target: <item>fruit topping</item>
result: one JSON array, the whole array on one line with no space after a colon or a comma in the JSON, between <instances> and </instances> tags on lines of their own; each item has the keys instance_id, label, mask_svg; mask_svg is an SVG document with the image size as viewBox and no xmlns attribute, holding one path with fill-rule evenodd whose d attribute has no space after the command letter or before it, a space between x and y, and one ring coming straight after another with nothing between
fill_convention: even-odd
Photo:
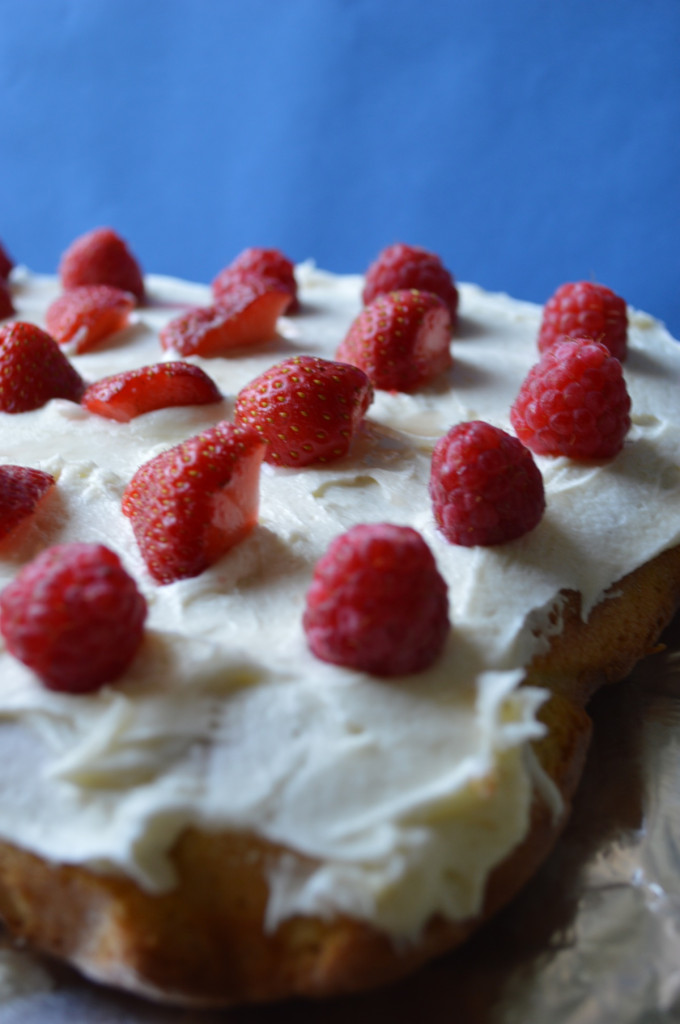
<instances>
[{"instance_id":1,"label":"fruit topping","mask_svg":"<svg viewBox=\"0 0 680 1024\"><path fill-rule=\"evenodd\" d=\"M222 396L214 381L200 368L186 362L177 361L160 363L120 373L102 379L87 387L80 403L93 413L122 422L126 422L138 416L158 409L177 406L208 404L222 400Z\"/></svg>"},{"instance_id":2,"label":"fruit topping","mask_svg":"<svg viewBox=\"0 0 680 1024\"><path fill-rule=\"evenodd\" d=\"M337 459L345 455L373 397L373 388L366 374L357 367L312 356L296 356L275 365L245 386L236 397L235 422L252 426L267 443L266 461L282 466L300 466Z\"/></svg>"},{"instance_id":3,"label":"fruit topping","mask_svg":"<svg viewBox=\"0 0 680 1024\"><path fill-rule=\"evenodd\" d=\"M358 315L338 349L337 358L360 367L370 378L375 387L384 390L412 392L453 365L450 348L451 332L451 319L444 302L434 294L415 290L402 290L379 296Z\"/></svg>"},{"instance_id":4,"label":"fruit topping","mask_svg":"<svg viewBox=\"0 0 680 1024\"><path fill-rule=\"evenodd\" d=\"M105 284L133 294L140 303L144 302L145 295L143 279L139 264L123 239L110 227L102 227L93 230L79 237L68 247L61 259L59 270L63 288L67 290L85 285Z\"/></svg>"},{"instance_id":5,"label":"fruit topping","mask_svg":"<svg viewBox=\"0 0 680 1024\"><path fill-rule=\"evenodd\" d=\"M159 583L164 584L200 574L249 533L258 521L259 473L266 445L252 428L235 426L225 421L153 458L138 469L124 493L122 507L124 514L129 517L136 540L151 576Z\"/></svg>"},{"instance_id":6,"label":"fruit topping","mask_svg":"<svg viewBox=\"0 0 680 1024\"><path fill-rule=\"evenodd\" d=\"M169 322L160 334L161 345L166 350L172 350L183 356L196 355L204 357L213 357L225 354L233 349L269 341L275 336L277 319L289 302L289 293L277 283L258 279L251 279L235 284L222 295L219 304L192 309Z\"/></svg>"},{"instance_id":7,"label":"fruit topping","mask_svg":"<svg viewBox=\"0 0 680 1024\"><path fill-rule=\"evenodd\" d=\"M4 247L0 244L0 281L6 281L10 274L14 264Z\"/></svg>"},{"instance_id":8,"label":"fruit topping","mask_svg":"<svg viewBox=\"0 0 680 1024\"><path fill-rule=\"evenodd\" d=\"M543 353L557 341L569 337L586 337L604 344L617 359L624 362L627 351L627 310L625 301L605 286L585 281L561 285L545 305L538 340L539 351Z\"/></svg>"},{"instance_id":9,"label":"fruit topping","mask_svg":"<svg viewBox=\"0 0 680 1024\"><path fill-rule=\"evenodd\" d=\"M55 484L54 478L49 474L33 468L15 465L1 465L0 470L0 540L8 534L21 522L36 511L38 505Z\"/></svg>"},{"instance_id":10,"label":"fruit topping","mask_svg":"<svg viewBox=\"0 0 680 1024\"><path fill-rule=\"evenodd\" d=\"M537 454L569 457L573 459L604 459L614 457L621 449L630 426L630 400L619 360L612 356L606 346L585 337L555 343L529 372L512 407L510 417L517 435L524 444Z\"/></svg>"},{"instance_id":11,"label":"fruit topping","mask_svg":"<svg viewBox=\"0 0 680 1024\"><path fill-rule=\"evenodd\" d=\"M78 402L84 388L82 379L52 337L33 324L21 322L15 322L0 328L0 410L10 413L19 413L41 407L53 398L62 398Z\"/></svg>"},{"instance_id":12,"label":"fruit topping","mask_svg":"<svg viewBox=\"0 0 680 1024\"><path fill-rule=\"evenodd\" d=\"M395 676L418 672L430 666L441 654L449 632L447 585L438 571L432 552L418 532L409 527L382 523L357 525L334 540L317 564L307 598L303 624L310 650L319 659L381 676Z\"/></svg>"},{"instance_id":13,"label":"fruit topping","mask_svg":"<svg viewBox=\"0 0 680 1024\"><path fill-rule=\"evenodd\" d=\"M245 250L228 266L219 273L213 282L212 287L215 302L219 304L223 298L235 285L255 278L274 283L284 288L289 293L289 301L283 312L295 312L299 307L293 262L278 250L253 247Z\"/></svg>"},{"instance_id":14,"label":"fruit topping","mask_svg":"<svg viewBox=\"0 0 680 1024\"><path fill-rule=\"evenodd\" d=\"M540 520L545 508L543 480L530 452L514 437L499 428L482 421L469 421L455 426L438 441L433 453L430 483L430 491L435 519L442 532L451 543L468 546L501 544L519 537L534 528Z\"/></svg>"},{"instance_id":15,"label":"fruit topping","mask_svg":"<svg viewBox=\"0 0 680 1024\"><path fill-rule=\"evenodd\" d=\"M14 308L11 293L9 287L5 281L0 278L0 320L6 319L14 315Z\"/></svg>"},{"instance_id":16,"label":"fruit topping","mask_svg":"<svg viewBox=\"0 0 680 1024\"><path fill-rule=\"evenodd\" d=\"M366 273L363 294L363 301L367 306L379 295L398 290L413 289L434 293L440 297L449 309L452 326L456 324L458 304L458 292L451 274L443 264L439 256L421 247L396 243L385 248L371 265Z\"/></svg>"},{"instance_id":17,"label":"fruit topping","mask_svg":"<svg viewBox=\"0 0 680 1024\"><path fill-rule=\"evenodd\" d=\"M74 350L79 353L89 350L100 341L127 326L130 313L136 303L133 294L108 285L83 285L64 292L46 310L46 326L48 331L60 344L73 343Z\"/></svg>"},{"instance_id":18,"label":"fruit topping","mask_svg":"<svg viewBox=\"0 0 680 1024\"><path fill-rule=\"evenodd\" d=\"M10 652L36 673L49 689L84 695L118 678L131 662L142 641L147 605L135 582L122 566L119 557L103 545L72 543L48 548L24 568L0 595L0 629Z\"/></svg>"}]
</instances>

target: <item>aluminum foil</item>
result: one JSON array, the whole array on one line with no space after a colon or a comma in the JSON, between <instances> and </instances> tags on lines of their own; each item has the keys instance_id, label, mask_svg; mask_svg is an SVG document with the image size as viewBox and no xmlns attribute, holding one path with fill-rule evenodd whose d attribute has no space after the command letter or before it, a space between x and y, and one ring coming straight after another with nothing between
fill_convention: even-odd
<instances>
[{"instance_id":1,"label":"aluminum foil","mask_svg":"<svg viewBox=\"0 0 680 1024\"><path fill-rule=\"evenodd\" d=\"M298 1002L272 1007L203 1012L164 1008L90 984L68 970L6 945L0 947L0 1024L212 1024L317 1024L375 1024L376 1020L454 1024L645 1024L680 1021L680 615L664 636L666 649L647 659L626 682L603 690L590 706L595 726L588 763L567 829L544 866L514 902L464 947L390 989L321 1004Z\"/></svg>"}]
</instances>

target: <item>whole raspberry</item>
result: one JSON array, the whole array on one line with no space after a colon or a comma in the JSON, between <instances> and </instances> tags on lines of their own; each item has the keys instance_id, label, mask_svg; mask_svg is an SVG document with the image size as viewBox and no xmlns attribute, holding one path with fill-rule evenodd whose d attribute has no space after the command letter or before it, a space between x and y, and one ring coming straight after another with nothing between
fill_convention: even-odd
<instances>
[{"instance_id":1,"label":"whole raspberry","mask_svg":"<svg viewBox=\"0 0 680 1024\"><path fill-rule=\"evenodd\" d=\"M442 262L439 256L421 247L408 245L403 243L396 243L385 248L367 270L362 298L365 305L369 304L379 295L398 290L415 289L436 294L443 300L449 310L453 327L455 327L458 307L458 292L451 274Z\"/></svg>"},{"instance_id":2,"label":"whole raspberry","mask_svg":"<svg viewBox=\"0 0 680 1024\"><path fill-rule=\"evenodd\" d=\"M317 564L307 600L303 623L309 645L314 655L322 660L382 676L404 675L424 670L440 656L449 632L447 585L437 569L433 555L419 533L409 527L386 524L359 524L335 539Z\"/></svg>"},{"instance_id":3,"label":"whole raspberry","mask_svg":"<svg viewBox=\"0 0 680 1024\"><path fill-rule=\"evenodd\" d=\"M124 239L109 227L100 227L93 230L75 239L63 254L59 266L59 273L64 290L87 285L108 285L130 293L142 304L145 300L145 291L142 272L139 263L128 247Z\"/></svg>"},{"instance_id":4,"label":"whole raspberry","mask_svg":"<svg viewBox=\"0 0 680 1024\"><path fill-rule=\"evenodd\" d=\"M529 372L511 409L510 419L519 439L535 453L556 456L567 456L573 459L609 459L620 451L630 426L630 400L619 360L611 356L606 346L585 337L555 343Z\"/></svg>"},{"instance_id":5,"label":"whole raspberry","mask_svg":"<svg viewBox=\"0 0 680 1024\"><path fill-rule=\"evenodd\" d=\"M437 524L450 542L466 546L501 544L519 537L534 528L541 519L545 506L542 476L530 453L518 440L499 428L482 421L471 421L456 425L437 443L433 454L429 489Z\"/></svg>"},{"instance_id":6,"label":"whole raspberry","mask_svg":"<svg viewBox=\"0 0 680 1024\"><path fill-rule=\"evenodd\" d=\"M272 282L285 289L289 295L289 301L284 311L290 313L299 311L299 303L297 295L297 284L292 261L279 250L253 247L243 251L225 268L221 271L212 283L212 287L215 303L219 305L224 295L229 293L236 284L247 282L253 278Z\"/></svg>"},{"instance_id":7,"label":"whole raspberry","mask_svg":"<svg viewBox=\"0 0 680 1024\"><path fill-rule=\"evenodd\" d=\"M92 691L117 678L129 664L141 643L147 605L133 580L123 568L117 555L103 545L72 543L48 548L24 568L0 595L0 629L10 652L35 672L49 689L78 694Z\"/></svg>"},{"instance_id":8,"label":"whole raspberry","mask_svg":"<svg viewBox=\"0 0 680 1024\"><path fill-rule=\"evenodd\" d=\"M602 285L584 281L561 285L545 305L538 340L539 351L543 353L557 341L569 337L586 337L604 344L613 356L621 361L625 360L627 349L627 310L625 301L608 288Z\"/></svg>"}]
</instances>

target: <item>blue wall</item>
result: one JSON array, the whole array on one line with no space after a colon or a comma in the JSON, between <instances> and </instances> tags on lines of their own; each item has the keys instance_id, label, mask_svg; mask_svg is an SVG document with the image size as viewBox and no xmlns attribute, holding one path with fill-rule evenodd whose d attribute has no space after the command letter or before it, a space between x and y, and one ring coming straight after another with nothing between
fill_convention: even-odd
<instances>
[{"instance_id":1,"label":"blue wall","mask_svg":"<svg viewBox=\"0 0 680 1024\"><path fill-rule=\"evenodd\" d=\"M125 235L147 269L207 280L247 244L278 245L296 260L312 256L329 270L362 270L384 244L400 239L438 250L457 277L542 302L565 279L593 278L608 284L633 304L657 314L680 337L680 0L232 0L0 0L0 237L16 259L44 272L55 269L61 252L74 236L96 225L111 224Z\"/></svg>"}]
</instances>

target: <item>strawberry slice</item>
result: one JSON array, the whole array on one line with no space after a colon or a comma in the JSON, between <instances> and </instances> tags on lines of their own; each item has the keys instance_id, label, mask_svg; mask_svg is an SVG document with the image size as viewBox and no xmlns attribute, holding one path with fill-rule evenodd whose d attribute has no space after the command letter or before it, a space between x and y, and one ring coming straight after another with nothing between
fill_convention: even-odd
<instances>
[{"instance_id":1,"label":"strawberry slice","mask_svg":"<svg viewBox=\"0 0 680 1024\"><path fill-rule=\"evenodd\" d=\"M125 327L128 323L129 315L136 303L133 294L108 285L84 285L65 292L50 305L46 312L46 326L49 333L61 344L73 343L74 352L81 353L90 349L100 341Z\"/></svg>"},{"instance_id":2,"label":"strawberry slice","mask_svg":"<svg viewBox=\"0 0 680 1024\"><path fill-rule=\"evenodd\" d=\"M366 374L355 366L310 356L298 356L278 363L246 385L236 397L235 422L252 425L267 442L266 461L279 465L298 467L318 462L327 462L344 456L373 398L373 388Z\"/></svg>"},{"instance_id":3,"label":"strawberry slice","mask_svg":"<svg viewBox=\"0 0 680 1024\"><path fill-rule=\"evenodd\" d=\"M84 389L83 381L53 338L32 323L16 322L0 328L0 410L10 413L18 413L39 408L53 398L62 398L78 402Z\"/></svg>"},{"instance_id":4,"label":"strawberry slice","mask_svg":"<svg viewBox=\"0 0 680 1024\"><path fill-rule=\"evenodd\" d=\"M0 242L0 280L6 281L9 276L14 264L12 260Z\"/></svg>"},{"instance_id":5,"label":"strawberry slice","mask_svg":"<svg viewBox=\"0 0 680 1024\"><path fill-rule=\"evenodd\" d=\"M266 446L254 430L224 421L143 464L133 477L123 496L122 511L130 519L136 540L151 575L160 585L198 575L249 534L258 520L259 473Z\"/></svg>"},{"instance_id":6,"label":"strawberry slice","mask_svg":"<svg viewBox=\"0 0 680 1024\"><path fill-rule=\"evenodd\" d=\"M207 404L220 401L222 396L215 382L199 367L180 361L155 364L113 375L102 379L89 386L84 393L80 403L93 413L122 422L126 422L140 415L165 407Z\"/></svg>"},{"instance_id":7,"label":"strawberry slice","mask_svg":"<svg viewBox=\"0 0 680 1024\"><path fill-rule=\"evenodd\" d=\"M277 320L290 301L290 294L279 283L262 279L250 279L235 284L223 294L218 305L193 309L172 320L160 333L161 346L167 350L173 350L182 356L195 355L206 357L220 356L235 348L266 342L275 337Z\"/></svg>"},{"instance_id":8,"label":"strawberry slice","mask_svg":"<svg viewBox=\"0 0 680 1024\"><path fill-rule=\"evenodd\" d=\"M0 278L0 320L6 319L14 315L15 310L13 304L10 290L6 282Z\"/></svg>"},{"instance_id":9,"label":"strawberry slice","mask_svg":"<svg viewBox=\"0 0 680 1024\"><path fill-rule=\"evenodd\" d=\"M277 283L289 293L289 303L285 309L287 313L298 311L297 284L292 261L278 250L253 247L241 252L225 269L221 271L212 283L212 289L216 304L222 302L234 285L245 282L254 278Z\"/></svg>"},{"instance_id":10,"label":"strawberry slice","mask_svg":"<svg viewBox=\"0 0 680 1024\"><path fill-rule=\"evenodd\" d=\"M59 271L64 291L84 285L105 284L133 294L141 304L145 298L144 284L140 266L124 240L110 227L102 227L93 230L77 238L64 253L60 262Z\"/></svg>"},{"instance_id":11,"label":"strawberry slice","mask_svg":"<svg viewBox=\"0 0 680 1024\"><path fill-rule=\"evenodd\" d=\"M35 511L42 500L55 484L55 479L49 474L36 469L15 465L2 465L0 469L0 539L2 539L22 521Z\"/></svg>"},{"instance_id":12,"label":"strawberry slice","mask_svg":"<svg viewBox=\"0 0 680 1024\"><path fill-rule=\"evenodd\" d=\"M413 391L452 365L450 348L451 332L451 316L442 299L432 293L409 289L381 295L363 310L355 320L337 351L337 358L364 369L377 389L407 392Z\"/></svg>"}]
</instances>

